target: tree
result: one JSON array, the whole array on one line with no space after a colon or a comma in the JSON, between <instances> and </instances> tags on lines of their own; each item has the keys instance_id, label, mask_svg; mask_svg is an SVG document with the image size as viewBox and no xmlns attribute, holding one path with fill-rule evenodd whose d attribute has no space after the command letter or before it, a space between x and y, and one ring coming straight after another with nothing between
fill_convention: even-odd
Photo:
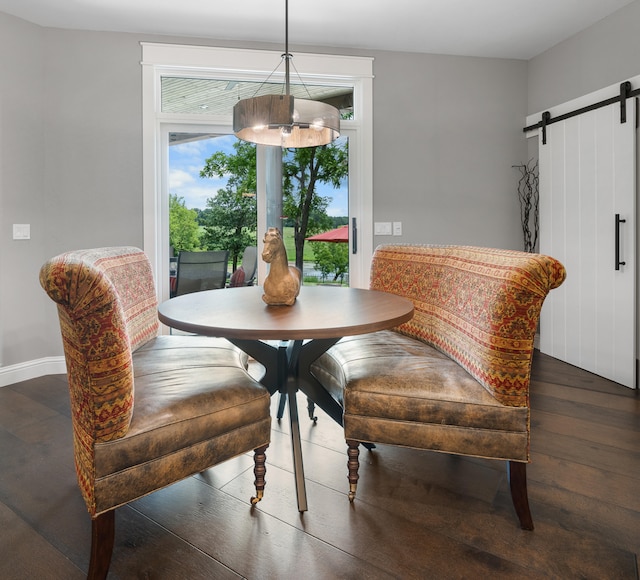
<instances>
[{"instance_id":1,"label":"tree","mask_svg":"<svg viewBox=\"0 0 640 580\"><path fill-rule=\"evenodd\" d=\"M312 242L312 247L314 255L315 268L321 273L323 280L327 278L330 274L334 274L333 281L339 281L342 283L344 276L348 271L349 261L348 244L342 243L318 242Z\"/></svg>"},{"instance_id":2,"label":"tree","mask_svg":"<svg viewBox=\"0 0 640 580\"><path fill-rule=\"evenodd\" d=\"M333 144L325 146L287 150L283 163L283 212L294 226L295 254L295 263L298 268L303 269L303 252L306 237L331 227L331 221L325 212L330 200L317 195L315 189L318 183L329 183L337 189L348 174L348 155L347 144ZM227 192L242 195L255 194L257 187L256 146L243 141L238 141L233 145L235 153L229 154L219 151L206 160L205 168L199 173L203 177L228 177ZM206 243L220 245L218 239L226 228L237 231L240 222L233 220L228 216L220 215L216 219L206 215L211 206L200 215L206 222ZM225 219L231 220L228 224Z\"/></svg>"},{"instance_id":3,"label":"tree","mask_svg":"<svg viewBox=\"0 0 640 580\"><path fill-rule=\"evenodd\" d=\"M302 269L304 244L307 237L331 227L331 222L326 213L326 208L330 200L316 195L315 188L318 182L331 184L335 188L339 188L343 179L348 176L348 145L332 143L324 146L288 150L283 163L284 186L283 191L283 210L288 219L293 220L296 255L295 263L298 268Z\"/></svg>"},{"instance_id":4,"label":"tree","mask_svg":"<svg viewBox=\"0 0 640 580\"><path fill-rule=\"evenodd\" d=\"M197 216L197 211L186 208L184 199L174 194L170 194L169 199L169 231L170 245L175 252L186 251L193 251L201 248Z\"/></svg>"},{"instance_id":5,"label":"tree","mask_svg":"<svg viewBox=\"0 0 640 580\"><path fill-rule=\"evenodd\" d=\"M204 241L209 249L229 249L233 270L237 269L238 261L247 246L256 245L257 215L256 192L256 146L243 141L236 141L233 146L236 154L230 155L218 150L205 161L205 166L200 173L200 177L228 177L227 188L218 190L217 195L207 200L207 208L199 215L205 228Z\"/></svg>"},{"instance_id":6,"label":"tree","mask_svg":"<svg viewBox=\"0 0 640 580\"><path fill-rule=\"evenodd\" d=\"M221 151L217 151L205 161L205 166L200 173L200 177L228 177L227 188L240 193L255 194L257 187L256 145L238 139L233 145L235 154L227 154Z\"/></svg>"},{"instance_id":7,"label":"tree","mask_svg":"<svg viewBox=\"0 0 640 580\"><path fill-rule=\"evenodd\" d=\"M226 189L219 189L216 197L207 199L207 207L210 211L206 214L203 238L206 247L211 250L224 249L229 251L234 272L238 264L238 258L242 256L244 249L248 246L256 245L257 213L256 195L247 195Z\"/></svg>"}]
</instances>

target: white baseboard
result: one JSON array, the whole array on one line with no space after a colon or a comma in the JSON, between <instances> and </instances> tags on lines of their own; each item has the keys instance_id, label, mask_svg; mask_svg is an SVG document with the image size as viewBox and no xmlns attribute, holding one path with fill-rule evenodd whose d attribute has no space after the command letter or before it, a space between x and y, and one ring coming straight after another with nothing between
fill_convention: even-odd
<instances>
[{"instance_id":1,"label":"white baseboard","mask_svg":"<svg viewBox=\"0 0 640 580\"><path fill-rule=\"evenodd\" d=\"M4 367L0 367L0 387L2 387L23 381L53 374L66 374L66 366L64 356L57 357L48 357L8 366Z\"/></svg>"}]
</instances>

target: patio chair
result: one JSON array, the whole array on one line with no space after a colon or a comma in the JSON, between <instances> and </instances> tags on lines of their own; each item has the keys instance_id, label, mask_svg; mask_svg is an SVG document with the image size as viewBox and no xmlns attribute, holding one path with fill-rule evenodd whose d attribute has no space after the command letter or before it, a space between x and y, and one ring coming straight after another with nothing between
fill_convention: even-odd
<instances>
[{"instance_id":1,"label":"patio chair","mask_svg":"<svg viewBox=\"0 0 640 580\"><path fill-rule=\"evenodd\" d=\"M251 286L254 284L257 267L257 246L249 246L244 249L241 265L233 272L229 282L229 287Z\"/></svg>"},{"instance_id":2,"label":"patio chair","mask_svg":"<svg viewBox=\"0 0 640 580\"><path fill-rule=\"evenodd\" d=\"M226 284L229 252L225 250L218 251L194 252L181 251L178 257L178 263L175 296L206 290L225 288Z\"/></svg>"}]
</instances>

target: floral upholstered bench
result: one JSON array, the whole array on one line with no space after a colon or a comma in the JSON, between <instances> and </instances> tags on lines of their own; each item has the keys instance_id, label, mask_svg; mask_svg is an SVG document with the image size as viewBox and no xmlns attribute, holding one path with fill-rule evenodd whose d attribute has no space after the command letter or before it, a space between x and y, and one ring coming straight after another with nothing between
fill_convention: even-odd
<instances>
[{"instance_id":1,"label":"floral upholstered bench","mask_svg":"<svg viewBox=\"0 0 640 580\"><path fill-rule=\"evenodd\" d=\"M548 256L495 249L455 246L386 245L377 248L372 261L370 288L409 297L414 303L415 313L412 320L392 330L344 338L315 362L312 368L315 376L344 408L344 427L349 457L350 500L354 500L358 475L358 443L382 443L507 461L512 500L523 529L533 529L526 488L526 465L529 461L530 415L529 386L535 335L543 302L548 292L563 282L566 273L562 264Z\"/></svg>"}]
</instances>

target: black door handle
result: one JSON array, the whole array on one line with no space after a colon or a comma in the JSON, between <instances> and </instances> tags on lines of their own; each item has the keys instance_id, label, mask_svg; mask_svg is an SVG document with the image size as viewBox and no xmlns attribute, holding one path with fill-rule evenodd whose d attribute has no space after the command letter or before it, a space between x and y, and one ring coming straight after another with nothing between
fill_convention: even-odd
<instances>
[{"instance_id":1,"label":"black door handle","mask_svg":"<svg viewBox=\"0 0 640 580\"><path fill-rule=\"evenodd\" d=\"M357 254L357 224L356 219L354 216L352 219L352 252L353 254Z\"/></svg>"},{"instance_id":2,"label":"black door handle","mask_svg":"<svg viewBox=\"0 0 640 580\"><path fill-rule=\"evenodd\" d=\"M620 270L620 265L626 265L626 261L620 261L620 223L626 223L626 220L620 218L620 214L615 214L615 270Z\"/></svg>"}]
</instances>

